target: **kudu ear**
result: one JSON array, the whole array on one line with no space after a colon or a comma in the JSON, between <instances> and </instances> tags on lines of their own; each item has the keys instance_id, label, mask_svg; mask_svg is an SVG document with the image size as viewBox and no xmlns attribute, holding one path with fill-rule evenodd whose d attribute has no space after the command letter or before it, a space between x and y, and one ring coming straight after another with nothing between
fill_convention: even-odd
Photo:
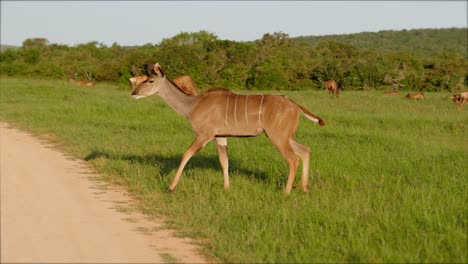
<instances>
[{"instance_id":1,"label":"kudu ear","mask_svg":"<svg viewBox=\"0 0 468 264\"><path fill-rule=\"evenodd\" d=\"M164 72L159 64L160 63L156 63L154 66L154 70L157 75L163 78L165 77L165 76Z\"/></svg>"}]
</instances>

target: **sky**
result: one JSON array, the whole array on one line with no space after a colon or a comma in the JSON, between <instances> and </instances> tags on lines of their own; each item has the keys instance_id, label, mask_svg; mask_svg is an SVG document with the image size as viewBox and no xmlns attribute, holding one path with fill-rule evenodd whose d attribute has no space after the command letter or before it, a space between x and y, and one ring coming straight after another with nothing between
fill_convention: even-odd
<instances>
[{"instance_id":1,"label":"sky","mask_svg":"<svg viewBox=\"0 0 468 264\"><path fill-rule=\"evenodd\" d=\"M7 1L1 0L1 44L21 46L24 39L40 37L48 39L50 43L65 44L70 46L95 41L108 45L115 43L126 46L143 45L148 43L157 44L166 38L170 38L182 32L195 32L205 30L216 35L220 39L239 41L252 41L260 38L266 33L283 32L292 37L314 35L348 34L362 32L377 32L383 30L393 30L429 28L467 27L467 1L290 1Z\"/></svg>"}]
</instances>

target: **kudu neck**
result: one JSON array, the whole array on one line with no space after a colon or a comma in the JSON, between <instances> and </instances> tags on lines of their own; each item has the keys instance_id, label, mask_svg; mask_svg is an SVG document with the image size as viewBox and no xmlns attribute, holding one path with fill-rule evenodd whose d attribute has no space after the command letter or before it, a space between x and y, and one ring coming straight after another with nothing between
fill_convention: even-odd
<instances>
[{"instance_id":1,"label":"kudu neck","mask_svg":"<svg viewBox=\"0 0 468 264\"><path fill-rule=\"evenodd\" d=\"M163 81L162 86L159 91L160 97L175 111L179 114L185 117L189 115L193 108L193 107L198 100L198 96L186 94L183 92L167 79Z\"/></svg>"}]
</instances>

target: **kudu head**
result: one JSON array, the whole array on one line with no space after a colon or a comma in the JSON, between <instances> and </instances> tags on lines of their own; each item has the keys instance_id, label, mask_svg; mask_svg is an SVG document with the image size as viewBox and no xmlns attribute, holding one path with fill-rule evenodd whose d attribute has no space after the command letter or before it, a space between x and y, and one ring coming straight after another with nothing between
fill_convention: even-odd
<instances>
[{"instance_id":1,"label":"kudu head","mask_svg":"<svg viewBox=\"0 0 468 264\"><path fill-rule=\"evenodd\" d=\"M153 95L158 93L162 85L166 78L166 76L163 71L159 63L154 65L153 74L140 83L142 84L136 87L137 81L135 79L132 81L133 78L129 79L132 85L132 98L138 99Z\"/></svg>"},{"instance_id":2,"label":"kudu head","mask_svg":"<svg viewBox=\"0 0 468 264\"><path fill-rule=\"evenodd\" d=\"M132 90L132 91L136 88L140 86L142 83L148 79L148 76L146 75L134 75L136 76L132 76L129 80Z\"/></svg>"}]
</instances>

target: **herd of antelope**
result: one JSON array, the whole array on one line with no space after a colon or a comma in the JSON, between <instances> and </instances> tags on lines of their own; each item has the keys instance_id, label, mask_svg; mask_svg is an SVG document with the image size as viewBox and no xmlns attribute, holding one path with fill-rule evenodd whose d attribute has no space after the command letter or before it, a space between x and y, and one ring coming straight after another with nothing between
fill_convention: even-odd
<instances>
[{"instance_id":1,"label":"herd of antelope","mask_svg":"<svg viewBox=\"0 0 468 264\"><path fill-rule=\"evenodd\" d=\"M326 125L324 120L312 113L304 107L300 105L283 95L273 94L239 94L224 88L212 88L200 95L192 78L186 75L179 76L172 80L168 79L161 66L158 63L150 67L151 75L137 75L130 78L131 94L135 100L157 94L176 112L186 118L190 123L195 134L195 138L193 142L184 153L177 171L169 187L169 191L174 192L184 169L189 160L209 142L215 140L224 178L224 189L230 188L228 166L227 137L254 137L264 133L287 161L289 168L289 174L285 189L286 194L290 194L300 159L302 163L301 187L304 192L308 192L309 188L308 180L310 153L310 148L297 142L293 137L298 127L299 117L301 113L310 120L322 126ZM331 80L324 83L330 97L339 97L340 91L335 80ZM464 92L459 95L454 95L452 98L460 111L462 105L468 101L468 92ZM419 100L424 98L424 93L409 93L406 98ZM396 90L385 94L400 94Z\"/></svg>"},{"instance_id":2,"label":"herd of antelope","mask_svg":"<svg viewBox=\"0 0 468 264\"><path fill-rule=\"evenodd\" d=\"M463 93L457 94L452 95L451 99L452 99L457 107L458 110L461 111L464 104L468 103L468 91L464 91ZM331 97L338 97L340 93L340 90L335 80L329 80L325 82L325 88L328 92L328 96ZM408 93L404 98L416 100L425 99L425 96L423 92L418 92L420 93ZM384 94L389 95L400 95L400 92L393 89L392 89L388 91L384 91Z\"/></svg>"}]
</instances>

